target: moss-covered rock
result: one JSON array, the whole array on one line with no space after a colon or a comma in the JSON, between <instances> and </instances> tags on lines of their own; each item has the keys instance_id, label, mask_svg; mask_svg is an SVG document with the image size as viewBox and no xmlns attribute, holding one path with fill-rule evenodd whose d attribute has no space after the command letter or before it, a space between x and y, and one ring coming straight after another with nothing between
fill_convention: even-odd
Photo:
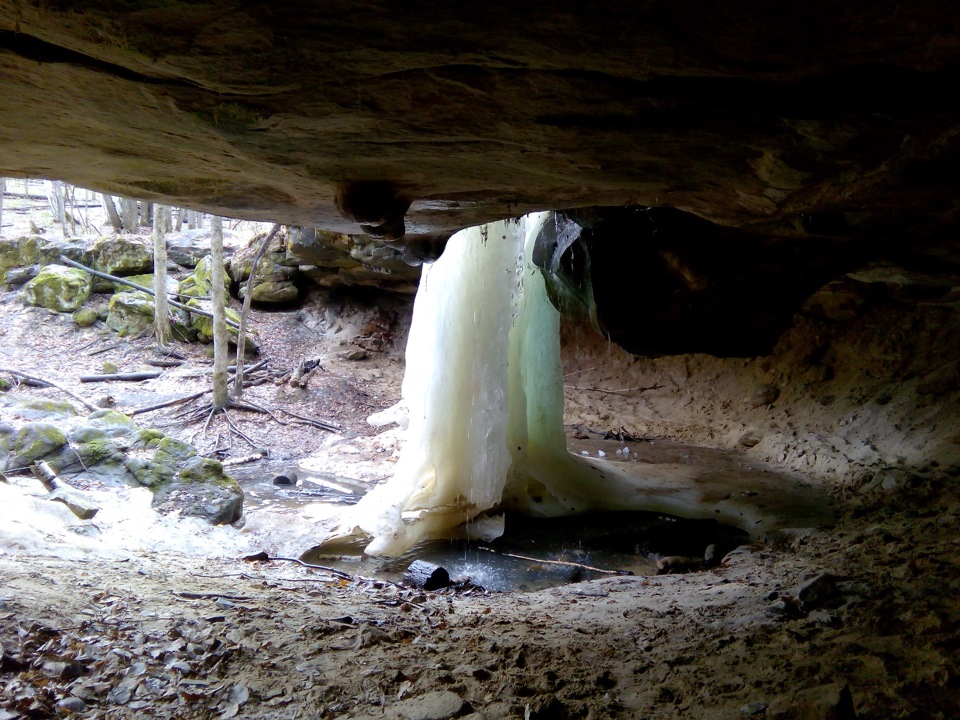
<instances>
[{"instance_id":1,"label":"moss-covered rock","mask_svg":"<svg viewBox=\"0 0 960 720\"><path fill-rule=\"evenodd\" d=\"M28 419L37 419L58 420L76 417L78 413L77 408L72 404L66 401L15 393L0 394L0 406L14 408L19 416Z\"/></svg>"},{"instance_id":2,"label":"moss-covered rock","mask_svg":"<svg viewBox=\"0 0 960 720\"><path fill-rule=\"evenodd\" d=\"M252 292L252 300L256 302L275 304L281 304L293 302L297 300L299 296L299 290L293 282L289 281L279 281L269 280L254 285ZM245 287L242 287L240 294L242 298L245 294Z\"/></svg>"},{"instance_id":3,"label":"moss-covered rock","mask_svg":"<svg viewBox=\"0 0 960 720\"><path fill-rule=\"evenodd\" d=\"M207 255L197 263L193 273L182 280L179 285L178 293L183 299L192 298L207 298L211 297L213 265L211 256ZM229 276L225 267L223 295L225 303L229 298Z\"/></svg>"},{"instance_id":4,"label":"moss-covered rock","mask_svg":"<svg viewBox=\"0 0 960 720\"><path fill-rule=\"evenodd\" d=\"M154 298L145 292L137 291L116 293L110 300L106 323L122 337L129 336L138 336L146 332L152 326L154 317Z\"/></svg>"},{"instance_id":5,"label":"moss-covered rock","mask_svg":"<svg viewBox=\"0 0 960 720\"><path fill-rule=\"evenodd\" d=\"M155 491L153 505L159 512L170 513L175 512L183 515L202 518L214 524L228 524L239 520L242 514L243 493L233 478L224 473L221 462L207 458L196 456L186 460L175 478Z\"/></svg>"},{"instance_id":6,"label":"moss-covered rock","mask_svg":"<svg viewBox=\"0 0 960 720\"><path fill-rule=\"evenodd\" d=\"M203 342L211 342L213 337L213 319L207 316L191 313L191 326L197 333L198 339ZM212 302L196 299L191 299L186 302L187 307L205 310L207 312L212 312ZM225 310L226 318L238 324L240 320L240 314L228 306ZM228 337L231 342L235 343L239 333L236 328L228 326ZM248 335L247 341L256 346L256 342Z\"/></svg>"},{"instance_id":7,"label":"moss-covered rock","mask_svg":"<svg viewBox=\"0 0 960 720\"><path fill-rule=\"evenodd\" d=\"M109 437L127 437L134 438L138 435L139 431L134 421L126 415L117 411L109 409L101 409L90 414L87 418L87 422L100 429Z\"/></svg>"},{"instance_id":8,"label":"moss-covered rock","mask_svg":"<svg viewBox=\"0 0 960 720\"><path fill-rule=\"evenodd\" d=\"M77 327L89 327L95 324L98 319L98 314L96 310L87 306L83 306L73 312L72 319Z\"/></svg>"},{"instance_id":9,"label":"moss-covered rock","mask_svg":"<svg viewBox=\"0 0 960 720\"><path fill-rule=\"evenodd\" d=\"M121 276L142 274L151 272L153 268L153 257L152 246L143 238L136 236L114 235L99 238L84 254L85 264L104 273Z\"/></svg>"},{"instance_id":10,"label":"moss-covered rock","mask_svg":"<svg viewBox=\"0 0 960 720\"><path fill-rule=\"evenodd\" d=\"M37 421L27 423L20 427L14 436L11 448L11 454L6 464L7 469L27 467L36 461L44 459L62 449L67 443L67 437L58 426L48 422Z\"/></svg>"},{"instance_id":11,"label":"moss-covered rock","mask_svg":"<svg viewBox=\"0 0 960 720\"><path fill-rule=\"evenodd\" d=\"M41 269L40 273L24 287L24 301L31 305L43 307L59 312L72 312L78 309L91 295L91 276L83 271L58 265L50 265Z\"/></svg>"},{"instance_id":12,"label":"moss-covered rock","mask_svg":"<svg viewBox=\"0 0 960 720\"><path fill-rule=\"evenodd\" d=\"M84 247L80 239L72 238L51 237L33 234L12 238L0 239L0 282L8 284L23 284L37 275L41 266L59 263L60 256L64 255L75 261L83 261Z\"/></svg>"}]
</instances>

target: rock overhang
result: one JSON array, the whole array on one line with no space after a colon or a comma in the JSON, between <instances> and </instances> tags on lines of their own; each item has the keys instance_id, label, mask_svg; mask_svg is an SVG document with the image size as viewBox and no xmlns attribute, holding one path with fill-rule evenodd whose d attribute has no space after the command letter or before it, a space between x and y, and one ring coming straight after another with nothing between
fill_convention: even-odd
<instances>
[{"instance_id":1,"label":"rock overhang","mask_svg":"<svg viewBox=\"0 0 960 720\"><path fill-rule=\"evenodd\" d=\"M0 175L57 177L109 192L204 209L214 213L372 235L429 258L455 229L534 210L631 205L674 208L755 237L807 242L825 257L864 241L955 262L960 200L954 169L960 159L960 8L935 2L838 4L821 0L784 7L748 0L719 5L688 2L611 3L590 7L571 2L524 6L498 1L467 8L448 4L235 4L214 0L200 4L166 0L140 4L103 0L76 8L26 0L0 9Z\"/></svg>"}]
</instances>

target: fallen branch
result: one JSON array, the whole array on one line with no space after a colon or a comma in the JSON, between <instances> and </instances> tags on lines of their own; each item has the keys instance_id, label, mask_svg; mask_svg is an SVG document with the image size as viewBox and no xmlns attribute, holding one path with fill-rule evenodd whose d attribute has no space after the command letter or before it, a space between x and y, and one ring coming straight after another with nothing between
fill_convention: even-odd
<instances>
[{"instance_id":1,"label":"fallen branch","mask_svg":"<svg viewBox=\"0 0 960 720\"><path fill-rule=\"evenodd\" d=\"M222 462L222 466L225 468L258 461L267 457L267 453L262 451L245 456L226 460Z\"/></svg>"},{"instance_id":2,"label":"fallen branch","mask_svg":"<svg viewBox=\"0 0 960 720\"><path fill-rule=\"evenodd\" d=\"M482 550L503 556L537 563L578 568L600 573L623 576L628 575L633 575L633 571L621 570L613 570L595 567L580 563L565 561L549 560L505 552L501 552L492 548L481 546L477 546Z\"/></svg>"},{"instance_id":3,"label":"fallen branch","mask_svg":"<svg viewBox=\"0 0 960 720\"><path fill-rule=\"evenodd\" d=\"M593 387L564 385L565 389L570 389L591 392L596 392L610 394L625 394L635 392L641 393L650 390L661 389L663 385L642 386L638 386L630 388L616 389L608 389Z\"/></svg>"},{"instance_id":4,"label":"fallen branch","mask_svg":"<svg viewBox=\"0 0 960 720\"><path fill-rule=\"evenodd\" d=\"M33 473L50 494L49 500L62 503L77 517L82 520L92 519L99 512L99 508L67 483L57 476L51 467L45 462L37 461L32 466Z\"/></svg>"},{"instance_id":5,"label":"fallen branch","mask_svg":"<svg viewBox=\"0 0 960 720\"><path fill-rule=\"evenodd\" d=\"M153 405L128 411L124 414L131 416L150 412L190 401L212 392L212 388L194 393L190 395L163 402Z\"/></svg>"},{"instance_id":6,"label":"fallen branch","mask_svg":"<svg viewBox=\"0 0 960 720\"><path fill-rule=\"evenodd\" d=\"M131 287L135 289L149 294L154 297L157 293L151 288L143 286L122 278L98 271L61 255L59 259L62 263L75 268L83 270L97 277L113 281ZM174 300L168 298L168 303L172 306L194 314L212 318L212 313L198 308L194 308ZM239 330L240 325L232 320L226 319L226 324ZM167 295L173 295L176 293L167 293Z\"/></svg>"},{"instance_id":7,"label":"fallen branch","mask_svg":"<svg viewBox=\"0 0 960 720\"><path fill-rule=\"evenodd\" d=\"M318 565L307 563L295 558L279 557L270 557L265 551L254 555L243 557L243 561L250 562L259 561L263 562L278 561L283 561L292 562L306 568L324 571L342 579L350 580L354 579L351 574L326 566Z\"/></svg>"},{"instance_id":8,"label":"fallen branch","mask_svg":"<svg viewBox=\"0 0 960 720\"><path fill-rule=\"evenodd\" d=\"M58 384L52 381L25 373L11 368L4 367L0 367L0 373L7 373L34 382L56 388L73 399L80 403L87 409L91 411L97 411L99 408L78 395Z\"/></svg>"},{"instance_id":9,"label":"fallen branch","mask_svg":"<svg viewBox=\"0 0 960 720\"><path fill-rule=\"evenodd\" d=\"M208 593L184 591L182 592L172 592L175 596L187 599L221 599L235 601L246 601L263 598L255 598L251 596L236 595L232 595L220 593Z\"/></svg>"},{"instance_id":10,"label":"fallen branch","mask_svg":"<svg viewBox=\"0 0 960 720\"><path fill-rule=\"evenodd\" d=\"M157 367L169 368L170 367L180 367L185 361L175 359L171 360L159 359L148 359L143 361L145 364Z\"/></svg>"},{"instance_id":11,"label":"fallen branch","mask_svg":"<svg viewBox=\"0 0 960 720\"><path fill-rule=\"evenodd\" d=\"M91 375L84 375L79 377L79 381L83 383L114 381L139 381L157 378L163 373L160 372L149 371L145 372L120 373Z\"/></svg>"}]
</instances>

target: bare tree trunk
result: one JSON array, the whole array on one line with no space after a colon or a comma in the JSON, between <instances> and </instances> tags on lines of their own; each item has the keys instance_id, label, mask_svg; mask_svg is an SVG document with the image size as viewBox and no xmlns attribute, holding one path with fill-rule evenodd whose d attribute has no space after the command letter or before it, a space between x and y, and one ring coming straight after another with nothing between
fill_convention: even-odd
<instances>
[{"instance_id":1,"label":"bare tree trunk","mask_svg":"<svg viewBox=\"0 0 960 720\"><path fill-rule=\"evenodd\" d=\"M236 371L234 381L233 397L237 399L242 398L243 384L243 367L245 351L246 328L258 266L269 244L281 228L281 224L275 224L270 231L264 238L255 253L252 261L251 270L246 286L241 313L240 326L238 332L236 358L237 356Z\"/></svg>"},{"instance_id":2,"label":"bare tree trunk","mask_svg":"<svg viewBox=\"0 0 960 720\"><path fill-rule=\"evenodd\" d=\"M116 208L113 197L106 194L101 194L101 201L109 221L115 232L120 232L123 226L120 216Z\"/></svg>"},{"instance_id":3,"label":"bare tree trunk","mask_svg":"<svg viewBox=\"0 0 960 720\"><path fill-rule=\"evenodd\" d=\"M121 200L121 210L123 230L128 233L135 233L137 228L137 200L123 197Z\"/></svg>"},{"instance_id":4,"label":"bare tree trunk","mask_svg":"<svg viewBox=\"0 0 960 720\"><path fill-rule=\"evenodd\" d=\"M186 212L184 208L178 208L176 225L175 228L176 232L181 232L184 220L184 216Z\"/></svg>"},{"instance_id":5,"label":"bare tree trunk","mask_svg":"<svg viewBox=\"0 0 960 720\"><path fill-rule=\"evenodd\" d=\"M215 411L224 409L229 401L227 379L227 373L229 342L225 313L225 305L223 289L225 277L223 257L223 244L222 219L218 216L211 216L211 229L212 288L214 360L213 369L213 391L212 406Z\"/></svg>"},{"instance_id":6,"label":"bare tree trunk","mask_svg":"<svg viewBox=\"0 0 960 720\"><path fill-rule=\"evenodd\" d=\"M60 223L63 237L66 238L68 234L66 224L66 211L64 197L64 190L62 181L52 181L51 185L52 189L49 199L51 208L58 223Z\"/></svg>"},{"instance_id":7,"label":"bare tree trunk","mask_svg":"<svg viewBox=\"0 0 960 720\"><path fill-rule=\"evenodd\" d=\"M153 204L145 201L140 201L140 215L139 222L142 227L152 227L153 208Z\"/></svg>"},{"instance_id":8,"label":"bare tree trunk","mask_svg":"<svg viewBox=\"0 0 960 720\"><path fill-rule=\"evenodd\" d=\"M153 240L154 250L154 279L155 299L155 333L159 346L166 347L172 340L172 329L170 324L166 288L166 270L167 258L166 243L164 233L164 218L166 207L161 205L157 205L154 212Z\"/></svg>"},{"instance_id":9,"label":"bare tree trunk","mask_svg":"<svg viewBox=\"0 0 960 720\"><path fill-rule=\"evenodd\" d=\"M1 177L0 178L0 238L3 234L2 224L3 206L4 195L6 187L6 179Z\"/></svg>"}]
</instances>

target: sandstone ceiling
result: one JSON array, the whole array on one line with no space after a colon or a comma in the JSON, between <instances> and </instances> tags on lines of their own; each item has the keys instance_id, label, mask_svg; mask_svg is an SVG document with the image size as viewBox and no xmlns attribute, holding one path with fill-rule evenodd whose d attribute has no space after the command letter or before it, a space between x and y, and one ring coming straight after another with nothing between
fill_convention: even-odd
<instances>
[{"instance_id":1,"label":"sandstone ceiling","mask_svg":"<svg viewBox=\"0 0 960 720\"><path fill-rule=\"evenodd\" d=\"M821 255L859 243L934 251L937 258L952 257L960 209L960 4L874 0L771 3L766 0L524 3L338 2L307 3L150 0L93 0L84 3L14 0L0 4L0 175L59 178L101 190L242 217L373 234L415 243L469 225L532 210L632 205L675 208L726 227L697 241L721 242L731 227L754 238L820 243Z\"/></svg>"},{"instance_id":2,"label":"sandstone ceiling","mask_svg":"<svg viewBox=\"0 0 960 720\"><path fill-rule=\"evenodd\" d=\"M763 0L584 3L225 2L95 0L83 3L18 0L0 4L0 175L56 177L116 193L159 199L232 215L357 231L334 207L335 186L354 181L391 181L413 204L407 216L408 233L449 229L533 209L625 204L674 206L717 222L782 235L861 231L920 235L956 221L960 58L960 5L941 2L836 2L770 3Z\"/></svg>"}]
</instances>

